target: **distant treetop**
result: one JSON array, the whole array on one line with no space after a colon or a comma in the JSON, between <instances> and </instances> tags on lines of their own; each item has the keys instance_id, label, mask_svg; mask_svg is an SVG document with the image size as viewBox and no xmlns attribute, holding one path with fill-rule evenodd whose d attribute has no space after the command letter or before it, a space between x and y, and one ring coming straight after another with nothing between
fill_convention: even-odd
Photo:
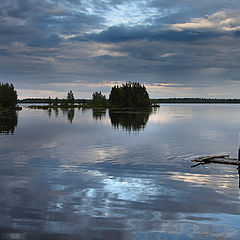
<instances>
[{"instance_id":1,"label":"distant treetop","mask_svg":"<svg viewBox=\"0 0 240 240\"><path fill-rule=\"evenodd\" d=\"M111 104L115 106L128 107L142 107L151 106L151 101L144 85L139 84L141 83L136 82L130 83L132 82L127 82L123 84L120 87L115 85L112 89L109 96L109 100Z\"/></svg>"},{"instance_id":2,"label":"distant treetop","mask_svg":"<svg viewBox=\"0 0 240 240\"><path fill-rule=\"evenodd\" d=\"M67 99L68 103L73 104L74 104L75 99L73 93L71 89L67 94Z\"/></svg>"},{"instance_id":3,"label":"distant treetop","mask_svg":"<svg viewBox=\"0 0 240 240\"><path fill-rule=\"evenodd\" d=\"M96 92L92 94L92 104L96 106L105 106L107 105L107 101L105 95L102 94L101 91L100 92Z\"/></svg>"}]
</instances>

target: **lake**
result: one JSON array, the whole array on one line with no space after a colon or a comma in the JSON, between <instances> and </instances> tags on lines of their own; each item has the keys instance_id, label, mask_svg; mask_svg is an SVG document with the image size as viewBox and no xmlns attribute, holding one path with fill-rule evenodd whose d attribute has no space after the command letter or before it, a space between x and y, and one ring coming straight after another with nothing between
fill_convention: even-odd
<instances>
[{"instance_id":1,"label":"lake","mask_svg":"<svg viewBox=\"0 0 240 240\"><path fill-rule=\"evenodd\" d=\"M17 113L0 113L0 239L15 240L65 239L69 240L90 239L138 239L184 240L199 239L215 240L239 239L240 232L239 175L236 166L209 164L192 168L191 158L201 155L226 153L236 158L239 142L240 120L240 105L206 105L177 104L173 105L163 105L159 108L150 110L133 110L76 109L61 111L33 110L25 108Z\"/></svg>"}]
</instances>

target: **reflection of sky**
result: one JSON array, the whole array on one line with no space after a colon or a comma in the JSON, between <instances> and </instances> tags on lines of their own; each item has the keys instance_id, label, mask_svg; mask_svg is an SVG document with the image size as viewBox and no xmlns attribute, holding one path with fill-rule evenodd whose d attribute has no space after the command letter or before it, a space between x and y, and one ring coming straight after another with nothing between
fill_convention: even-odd
<instances>
[{"instance_id":1,"label":"reflection of sky","mask_svg":"<svg viewBox=\"0 0 240 240\"><path fill-rule=\"evenodd\" d=\"M151 199L160 194L163 195L169 196L176 195L175 191L169 188L163 187L159 185L156 185L152 179L151 176L143 177L145 176L137 177L114 177L105 175L103 181L104 187L104 191L114 198L119 200L132 201L141 202L145 202L150 199ZM103 177L102 173L98 171L94 171L90 174ZM91 195L94 195L94 191L91 190Z\"/></svg>"},{"instance_id":2,"label":"reflection of sky","mask_svg":"<svg viewBox=\"0 0 240 240\"><path fill-rule=\"evenodd\" d=\"M0 136L0 167L0 230L5 229L9 234L13 230L24 240L21 230L46 233L76 234L84 239L88 236L95 238L102 234L108 239L114 239L113 232L118 233L123 239L155 239L225 239L236 239L240 232L239 226L232 222L238 222L240 213L237 169L233 166L206 165L192 168L189 156L223 152L228 152L232 155L236 154L238 136L239 114L235 106L217 105L206 106L200 105L163 105L156 113L151 115L145 130L135 135L130 135L112 128L111 124L93 119L91 110L81 111L76 110L72 124L69 123L66 116L59 113L58 118L54 114L49 118L46 112L25 109L19 113L19 122L14 136ZM5 239L12 239L8 234ZM113 233L107 235L106 230ZM151 121L152 115L155 120Z\"/></svg>"}]
</instances>

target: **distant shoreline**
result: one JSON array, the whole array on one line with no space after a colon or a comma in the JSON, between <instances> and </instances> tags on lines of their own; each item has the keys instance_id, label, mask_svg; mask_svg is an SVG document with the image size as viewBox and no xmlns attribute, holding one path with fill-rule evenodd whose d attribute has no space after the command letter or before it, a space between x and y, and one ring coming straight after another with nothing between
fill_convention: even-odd
<instances>
[{"instance_id":1,"label":"distant shoreline","mask_svg":"<svg viewBox=\"0 0 240 240\"><path fill-rule=\"evenodd\" d=\"M167 104L171 103L176 104L240 104L240 99L219 99L201 98L169 98L165 99L162 98L158 99L151 99L153 104L157 103L160 104Z\"/></svg>"},{"instance_id":2,"label":"distant shoreline","mask_svg":"<svg viewBox=\"0 0 240 240\"><path fill-rule=\"evenodd\" d=\"M159 98L157 99L151 99L153 105L154 104L170 104L168 103L175 104L240 104L240 99L220 99L200 98ZM38 103L43 104L48 104L49 102L48 98L30 98L26 99L18 100L18 103L27 103L34 104ZM75 104L87 104L87 105L91 103L91 100L89 99L75 99ZM60 103L64 100L62 99L58 99L59 103Z\"/></svg>"}]
</instances>

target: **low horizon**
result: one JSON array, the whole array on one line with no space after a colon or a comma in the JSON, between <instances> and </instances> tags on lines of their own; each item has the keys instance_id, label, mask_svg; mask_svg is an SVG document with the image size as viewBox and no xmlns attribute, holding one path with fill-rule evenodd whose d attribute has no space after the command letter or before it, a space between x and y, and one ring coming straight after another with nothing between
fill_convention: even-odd
<instances>
[{"instance_id":1,"label":"low horizon","mask_svg":"<svg viewBox=\"0 0 240 240\"><path fill-rule=\"evenodd\" d=\"M164 98L158 97L154 98L149 98L152 99L167 99L165 100L170 99L214 99L212 100L217 99L215 100L219 99L222 100L220 99L232 100L236 100L234 99L239 100L240 98L240 97L238 98L210 98L194 97L166 97ZM42 97L36 97L20 98L22 99L18 98L18 100L22 101L20 100L36 99L42 99L46 100L50 97L51 97L52 101L53 100L55 99L50 96L49 96L49 97L40 98ZM93 98L74 98L77 100L82 100L80 99L86 100L90 100ZM57 98L60 99L66 99L66 97L62 97L64 98Z\"/></svg>"}]
</instances>

